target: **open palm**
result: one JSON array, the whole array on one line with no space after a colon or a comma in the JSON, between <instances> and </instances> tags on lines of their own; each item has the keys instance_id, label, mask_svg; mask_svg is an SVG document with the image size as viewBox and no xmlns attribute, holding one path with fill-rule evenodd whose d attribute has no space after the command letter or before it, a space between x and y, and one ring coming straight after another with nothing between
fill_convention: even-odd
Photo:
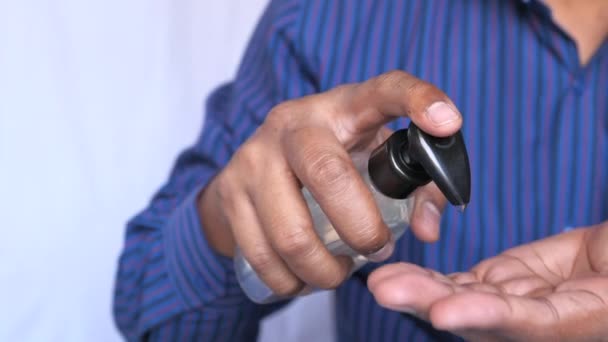
<instances>
[{"instance_id":1,"label":"open palm","mask_svg":"<svg viewBox=\"0 0 608 342\"><path fill-rule=\"evenodd\" d=\"M401 263L386 265L373 272L367 284L380 305L393 310L410 313L431 323L437 329L450 331L469 340L480 341L543 341L580 340L608 341L608 220L601 225L585 228L581 228L509 250L498 256L484 261L468 272L446 275L411 264Z\"/></svg>"}]
</instances>

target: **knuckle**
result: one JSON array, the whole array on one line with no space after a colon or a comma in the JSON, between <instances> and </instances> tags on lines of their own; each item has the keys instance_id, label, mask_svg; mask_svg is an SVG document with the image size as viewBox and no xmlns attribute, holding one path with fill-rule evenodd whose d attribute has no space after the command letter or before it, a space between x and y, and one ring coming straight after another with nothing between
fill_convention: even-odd
<instances>
[{"instance_id":1,"label":"knuckle","mask_svg":"<svg viewBox=\"0 0 608 342\"><path fill-rule=\"evenodd\" d=\"M410 83L414 83L416 82L411 82L412 76L405 72L401 70L393 70L378 76L377 80L380 86L384 87L395 88L402 88L404 84Z\"/></svg>"},{"instance_id":2,"label":"knuckle","mask_svg":"<svg viewBox=\"0 0 608 342\"><path fill-rule=\"evenodd\" d=\"M267 116L265 120L265 124L270 125L277 127L283 126L285 123L289 123L291 118L296 111L297 102L294 100L280 103L271 109Z\"/></svg>"},{"instance_id":3,"label":"knuckle","mask_svg":"<svg viewBox=\"0 0 608 342\"><path fill-rule=\"evenodd\" d=\"M306 171L312 183L327 186L331 186L335 190L336 186L346 186L347 180L350 175L350 169L347 161L342 157L328 151L320 151L322 152L310 153L306 159L309 160L303 164L307 167Z\"/></svg>"},{"instance_id":4,"label":"knuckle","mask_svg":"<svg viewBox=\"0 0 608 342\"><path fill-rule=\"evenodd\" d=\"M240 173L245 172L250 175L255 172L260 166L264 164L260 159L265 155L264 150L264 146L260 143L252 139L239 148L239 149L235 155L235 160L239 161L237 164Z\"/></svg>"},{"instance_id":5,"label":"knuckle","mask_svg":"<svg viewBox=\"0 0 608 342\"><path fill-rule=\"evenodd\" d=\"M290 112L290 102L282 102L273 107L270 111L268 115L268 118L272 118L281 117L285 115Z\"/></svg>"},{"instance_id":6,"label":"knuckle","mask_svg":"<svg viewBox=\"0 0 608 342\"><path fill-rule=\"evenodd\" d=\"M281 234L281 237L274 243L278 253L286 258L296 258L305 257L311 255L316 249L314 240L312 240L308 234L302 230L296 230Z\"/></svg>"},{"instance_id":7,"label":"knuckle","mask_svg":"<svg viewBox=\"0 0 608 342\"><path fill-rule=\"evenodd\" d=\"M436 87L429 83L419 80L413 82L409 82L406 87L405 90L408 94L419 96L423 94L428 94L432 93L439 92L439 91Z\"/></svg>"},{"instance_id":8,"label":"knuckle","mask_svg":"<svg viewBox=\"0 0 608 342\"><path fill-rule=\"evenodd\" d=\"M272 109L264 122L264 130L269 131L276 137L281 144L289 145L294 143L294 137L300 133L303 128L310 126L311 122L315 120L315 113L324 113L328 110L320 110L314 107L319 106L318 102L310 99L305 100L301 99L297 99L281 103ZM306 115L301 113L307 113Z\"/></svg>"},{"instance_id":9,"label":"knuckle","mask_svg":"<svg viewBox=\"0 0 608 342\"><path fill-rule=\"evenodd\" d=\"M398 82L399 81L406 79L410 79L412 76L406 72L401 70L396 69L390 71L386 73L386 77L390 80Z\"/></svg>"}]
</instances>

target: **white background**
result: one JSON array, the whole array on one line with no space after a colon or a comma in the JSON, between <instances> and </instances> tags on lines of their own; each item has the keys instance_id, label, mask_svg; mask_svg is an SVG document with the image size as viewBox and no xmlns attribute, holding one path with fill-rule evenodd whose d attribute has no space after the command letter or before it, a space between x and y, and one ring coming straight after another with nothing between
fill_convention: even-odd
<instances>
[{"instance_id":1,"label":"white background","mask_svg":"<svg viewBox=\"0 0 608 342\"><path fill-rule=\"evenodd\" d=\"M265 4L266 0L87 0L0 0L0 341L112 341L120 339L111 318L111 301L116 262L122 243L125 221L142 208L165 179L179 151L193 142L201 126L203 100L210 90L233 75L246 42ZM333 334L328 294L314 295L263 326L264 341L331 340Z\"/></svg>"}]
</instances>

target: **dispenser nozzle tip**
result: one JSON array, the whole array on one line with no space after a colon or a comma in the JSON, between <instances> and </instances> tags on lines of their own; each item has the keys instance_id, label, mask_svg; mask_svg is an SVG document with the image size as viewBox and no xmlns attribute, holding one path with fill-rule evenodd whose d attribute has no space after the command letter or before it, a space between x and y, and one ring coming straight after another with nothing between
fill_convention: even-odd
<instances>
[{"instance_id":1,"label":"dispenser nozzle tip","mask_svg":"<svg viewBox=\"0 0 608 342\"><path fill-rule=\"evenodd\" d=\"M467 205L466 204L462 204L464 205L461 205L457 207L458 209L461 213L465 211L463 210L465 210Z\"/></svg>"}]
</instances>

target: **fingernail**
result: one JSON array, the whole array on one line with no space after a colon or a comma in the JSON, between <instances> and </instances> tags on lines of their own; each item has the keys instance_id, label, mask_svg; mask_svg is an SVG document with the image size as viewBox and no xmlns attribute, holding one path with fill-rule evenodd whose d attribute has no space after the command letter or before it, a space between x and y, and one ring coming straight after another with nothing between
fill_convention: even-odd
<instances>
[{"instance_id":1,"label":"fingernail","mask_svg":"<svg viewBox=\"0 0 608 342\"><path fill-rule=\"evenodd\" d=\"M390 241L379 250L373 253L366 256L367 259L373 262L380 262L385 260L389 258L393 253L395 244L393 239L390 240Z\"/></svg>"},{"instance_id":2,"label":"fingernail","mask_svg":"<svg viewBox=\"0 0 608 342\"><path fill-rule=\"evenodd\" d=\"M435 102L427 108L426 113L427 117L437 126L445 125L460 119L460 114L456 111L451 106L444 102Z\"/></svg>"},{"instance_id":3,"label":"fingernail","mask_svg":"<svg viewBox=\"0 0 608 342\"><path fill-rule=\"evenodd\" d=\"M440 223L441 215L440 211L439 210L434 203L433 203L429 201L425 201L424 203L423 201L423 214L424 220L430 224L434 224L438 225Z\"/></svg>"}]
</instances>

